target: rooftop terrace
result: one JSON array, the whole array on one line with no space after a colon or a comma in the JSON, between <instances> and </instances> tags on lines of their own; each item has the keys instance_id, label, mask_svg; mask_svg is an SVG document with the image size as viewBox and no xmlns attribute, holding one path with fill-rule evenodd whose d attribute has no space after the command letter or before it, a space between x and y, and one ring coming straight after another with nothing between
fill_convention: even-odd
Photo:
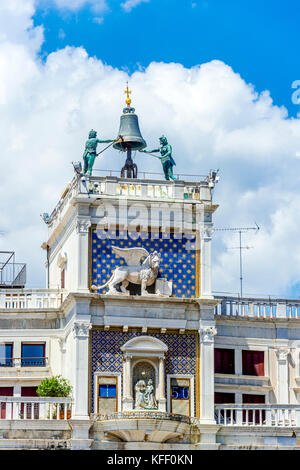
<instances>
[{"instance_id":1,"label":"rooftop terrace","mask_svg":"<svg viewBox=\"0 0 300 470\"><path fill-rule=\"evenodd\" d=\"M52 212L47 222L50 228L53 228L55 221L60 220L64 215L69 202L74 198L112 198L141 200L170 201L201 201L205 203L211 204L211 190L215 185L215 181L211 175L177 175L177 181L168 181L164 180L161 174L153 173L141 173L139 178L133 179L120 178L117 171L107 170L104 175L104 170L98 170L99 175L89 177L76 175L63 191L60 200ZM192 177L194 181L190 181Z\"/></svg>"}]
</instances>

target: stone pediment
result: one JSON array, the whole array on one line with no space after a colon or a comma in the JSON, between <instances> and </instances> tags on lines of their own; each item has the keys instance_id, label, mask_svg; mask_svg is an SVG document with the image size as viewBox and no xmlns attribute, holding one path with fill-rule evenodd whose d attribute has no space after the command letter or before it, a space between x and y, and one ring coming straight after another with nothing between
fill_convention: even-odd
<instances>
[{"instance_id":1,"label":"stone pediment","mask_svg":"<svg viewBox=\"0 0 300 470\"><path fill-rule=\"evenodd\" d=\"M123 352L135 354L136 353L146 353L156 355L164 354L169 348L163 342L156 338L149 336L140 336L130 340L124 344L121 348Z\"/></svg>"}]
</instances>

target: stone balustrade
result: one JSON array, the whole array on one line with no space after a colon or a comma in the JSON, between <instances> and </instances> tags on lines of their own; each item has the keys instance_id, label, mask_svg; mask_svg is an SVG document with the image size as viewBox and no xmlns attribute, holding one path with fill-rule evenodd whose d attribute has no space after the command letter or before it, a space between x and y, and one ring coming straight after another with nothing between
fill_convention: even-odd
<instances>
[{"instance_id":1,"label":"stone balustrade","mask_svg":"<svg viewBox=\"0 0 300 470\"><path fill-rule=\"evenodd\" d=\"M40 309L59 308L63 301L66 297L67 293L64 289L0 289L0 309Z\"/></svg>"},{"instance_id":2,"label":"stone balustrade","mask_svg":"<svg viewBox=\"0 0 300 470\"><path fill-rule=\"evenodd\" d=\"M79 196L98 196L109 197L116 196L119 198L133 199L160 200L167 201L168 199L185 201L190 200L200 200L206 202L211 203L211 186L207 176L196 182L190 182L182 180L170 181L165 181L153 179L127 179L114 176L85 176L80 179L77 175L66 187L61 196L60 200L51 214L49 221L49 227L53 230L64 216L69 206L68 202L72 199Z\"/></svg>"},{"instance_id":3,"label":"stone balustrade","mask_svg":"<svg viewBox=\"0 0 300 470\"><path fill-rule=\"evenodd\" d=\"M215 405L215 415L216 423L225 426L251 426L286 427L300 427L300 405L258 404L235 404L229 405Z\"/></svg>"},{"instance_id":4,"label":"stone balustrade","mask_svg":"<svg viewBox=\"0 0 300 470\"><path fill-rule=\"evenodd\" d=\"M162 420L177 421L191 425L195 425L199 424L199 419L194 417L185 416L185 415L156 411L131 411L129 412L118 412L107 414L92 414L92 418L97 421L117 420L138 419L149 419Z\"/></svg>"},{"instance_id":5,"label":"stone balustrade","mask_svg":"<svg viewBox=\"0 0 300 470\"><path fill-rule=\"evenodd\" d=\"M222 297L220 296L214 296L218 299L221 299L221 303L216 307L216 315L251 317L266 318L300 318L300 300L281 299L259 298Z\"/></svg>"},{"instance_id":6,"label":"stone balustrade","mask_svg":"<svg viewBox=\"0 0 300 470\"><path fill-rule=\"evenodd\" d=\"M128 180L115 177L87 177L78 180L78 194L89 194L113 196L123 196L128 198L167 199L179 199L210 200L211 198L207 181L196 182L172 181L160 181L154 180L132 179Z\"/></svg>"},{"instance_id":7,"label":"stone balustrade","mask_svg":"<svg viewBox=\"0 0 300 470\"><path fill-rule=\"evenodd\" d=\"M6 420L19 420L21 419L26 420L30 419L31 420L64 420L71 419L72 415L72 398L52 397L0 397L0 418Z\"/></svg>"}]
</instances>

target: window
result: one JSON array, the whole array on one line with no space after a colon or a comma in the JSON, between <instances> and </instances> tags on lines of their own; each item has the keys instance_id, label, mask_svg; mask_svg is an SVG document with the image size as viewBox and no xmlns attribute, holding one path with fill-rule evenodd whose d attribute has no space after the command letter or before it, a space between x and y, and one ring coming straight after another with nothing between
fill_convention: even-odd
<instances>
[{"instance_id":1,"label":"window","mask_svg":"<svg viewBox=\"0 0 300 470\"><path fill-rule=\"evenodd\" d=\"M216 392L215 393L215 404L234 404L235 402L235 395L234 393Z\"/></svg>"},{"instance_id":2,"label":"window","mask_svg":"<svg viewBox=\"0 0 300 470\"><path fill-rule=\"evenodd\" d=\"M45 356L45 344L37 344L23 343L21 349L22 358L21 359L21 366L44 366L46 365Z\"/></svg>"},{"instance_id":3,"label":"window","mask_svg":"<svg viewBox=\"0 0 300 470\"><path fill-rule=\"evenodd\" d=\"M6 397L15 395L14 394L14 388L12 387L0 387L0 397ZM10 419L13 417L11 416L7 417L6 414L6 402L1 402L1 398L0 399L0 419L6 419L6 418Z\"/></svg>"},{"instance_id":4,"label":"window","mask_svg":"<svg viewBox=\"0 0 300 470\"><path fill-rule=\"evenodd\" d=\"M265 395L246 394L245 394L242 395L243 399L243 403L246 404L256 403L259 404L264 404L265 402Z\"/></svg>"},{"instance_id":5,"label":"window","mask_svg":"<svg viewBox=\"0 0 300 470\"><path fill-rule=\"evenodd\" d=\"M25 403L21 403L20 411L20 415L21 419L30 419L34 418L35 419L39 419L39 404L35 403L32 408L32 404L27 402ZM30 386L24 386L26 387L21 387L21 396L24 397L36 397L38 396L36 390L37 390L37 386L34 387Z\"/></svg>"},{"instance_id":6,"label":"window","mask_svg":"<svg viewBox=\"0 0 300 470\"><path fill-rule=\"evenodd\" d=\"M255 421L255 424L260 424L265 422L265 410L261 409L252 410L250 409L248 410L244 410L243 413L243 422L246 423L253 424ZM265 402L265 395L245 394L243 394L242 397L243 400L243 404L264 404Z\"/></svg>"},{"instance_id":7,"label":"window","mask_svg":"<svg viewBox=\"0 0 300 470\"><path fill-rule=\"evenodd\" d=\"M61 272L61 289L64 289L65 287L65 269L62 269Z\"/></svg>"},{"instance_id":8,"label":"window","mask_svg":"<svg viewBox=\"0 0 300 470\"><path fill-rule=\"evenodd\" d=\"M26 387L21 387L21 396L26 397L37 397L37 386L31 387L33 386L24 386Z\"/></svg>"},{"instance_id":9,"label":"window","mask_svg":"<svg viewBox=\"0 0 300 470\"><path fill-rule=\"evenodd\" d=\"M224 409L220 408L222 409L217 409L215 413L215 418L219 424L229 423L229 425L232 419L234 423L236 419L236 414L235 410L230 409ZM235 394L233 393L219 392L215 392L214 398L215 404L215 405L228 404L234 404L235 402Z\"/></svg>"},{"instance_id":10,"label":"window","mask_svg":"<svg viewBox=\"0 0 300 470\"><path fill-rule=\"evenodd\" d=\"M12 367L13 363L12 355L13 353L13 345L11 344L0 344L0 366L8 367Z\"/></svg>"},{"instance_id":11,"label":"window","mask_svg":"<svg viewBox=\"0 0 300 470\"><path fill-rule=\"evenodd\" d=\"M109 414L118 411L118 397L117 376L98 376L98 413L103 414Z\"/></svg>"},{"instance_id":12,"label":"window","mask_svg":"<svg viewBox=\"0 0 300 470\"><path fill-rule=\"evenodd\" d=\"M99 387L99 397L104 398L116 398L116 384L100 384Z\"/></svg>"},{"instance_id":13,"label":"window","mask_svg":"<svg viewBox=\"0 0 300 470\"><path fill-rule=\"evenodd\" d=\"M243 350L242 353L242 363L243 375L264 376L264 351L257 351Z\"/></svg>"},{"instance_id":14,"label":"window","mask_svg":"<svg viewBox=\"0 0 300 470\"><path fill-rule=\"evenodd\" d=\"M235 372L234 351L234 349L215 348L215 373L232 374L236 373Z\"/></svg>"}]
</instances>

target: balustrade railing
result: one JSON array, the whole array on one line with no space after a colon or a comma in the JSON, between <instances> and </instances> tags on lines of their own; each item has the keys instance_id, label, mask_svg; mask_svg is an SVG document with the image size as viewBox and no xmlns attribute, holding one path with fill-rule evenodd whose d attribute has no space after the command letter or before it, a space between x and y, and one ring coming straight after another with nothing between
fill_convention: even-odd
<instances>
[{"instance_id":1,"label":"balustrade railing","mask_svg":"<svg viewBox=\"0 0 300 470\"><path fill-rule=\"evenodd\" d=\"M2 367L46 367L48 364L48 358L46 357L28 357L18 358L7 357L3 358L0 358L0 371Z\"/></svg>"},{"instance_id":2,"label":"balustrade railing","mask_svg":"<svg viewBox=\"0 0 300 470\"><path fill-rule=\"evenodd\" d=\"M116 412L108 414L92 414L92 418L99 421L115 420L134 419L148 419L176 421L192 425L199 425L199 419L194 417L190 417L185 415L171 413L167 412L153 411L140 411L120 412Z\"/></svg>"},{"instance_id":3,"label":"balustrade railing","mask_svg":"<svg viewBox=\"0 0 300 470\"><path fill-rule=\"evenodd\" d=\"M0 291L0 309L30 309L53 308L59 308L68 293L65 290L59 289L2 289Z\"/></svg>"},{"instance_id":4,"label":"balustrade railing","mask_svg":"<svg viewBox=\"0 0 300 470\"><path fill-rule=\"evenodd\" d=\"M1 419L10 420L12 419L17 420L37 420L35 419L44 420L66 420L72 417L72 398L59 398L29 397L0 397L0 415Z\"/></svg>"},{"instance_id":5,"label":"balustrade railing","mask_svg":"<svg viewBox=\"0 0 300 470\"><path fill-rule=\"evenodd\" d=\"M215 405L215 417L217 424L225 426L258 426L281 427L300 427L300 405L257 404L241 405L237 404L229 405Z\"/></svg>"},{"instance_id":6,"label":"balustrade railing","mask_svg":"<svg viewBox=\"0 0 300 470\"><path fill-rule=\"evenodd\" d=\"M189 181L192 175L180 175L181 179L174 181L164 181L164 177L156 178L152 174L143 175L149 177L149 179L127 179L112 175L110 171L106 171L107 176L90 176L86 175L82 177L76 176L73 179L66 187L61 196L60 200L51 214L47 223L52 231L63 218L69 206L68 202L73 198L84 195L90 197L91 195L112 197L113 196L127 199L166 200L170 199L181 200L198 200L211 202L211 184L208 177L203 175L193 175L193 181Z\"/></svg>"},{"instance_id":7,"label":"balustrade railing","mask_svg":"<svg viewBox=\"0 0 300 470\"><path fill-rule=\"evenodd\" d=\"M300 318L300 300L278 299L248 298L215 296L216 299L221 299L221 303L216 308L215 315L238 316L246 317L269 318Z\"/></svg>"},{"instance_id":8,"label":"balustrade railing","mask_svg":"<svg viewBox=\"0 0 300 470\"><path fill-rule=\"evenodd\" d=\"M210 200L210 194L208 184L205 180L199 183L185 182L164 182L152 180L132 179L128 180L114 177L85 177L78 180L78 194L88 194L131 197L137 198L164 199L172 198L181 199L201 199Z\"/></svg>"}]
</instances>

